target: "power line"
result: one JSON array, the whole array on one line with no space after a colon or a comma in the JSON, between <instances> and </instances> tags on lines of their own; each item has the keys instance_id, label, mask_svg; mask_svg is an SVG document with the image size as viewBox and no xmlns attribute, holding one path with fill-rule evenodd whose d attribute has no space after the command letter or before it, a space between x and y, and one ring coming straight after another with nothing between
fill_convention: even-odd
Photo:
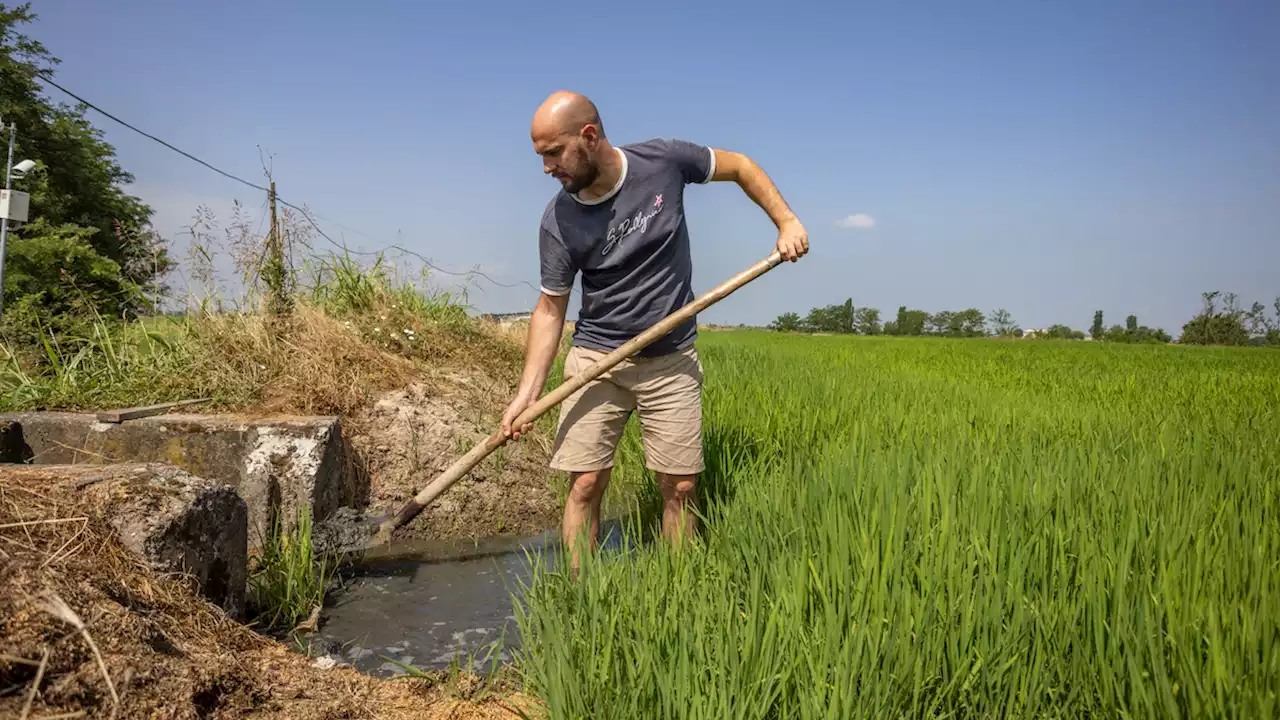
<instances>
[{"instance_id":1,"label":"power line","mask_svg":"<svg viewBox=\"0 0 1280 720\"><path fill-rule=\"evenodd\" d=\"M214 166L174 146L169 143L130 124L84 99L53 81L45 73L38 73L37 77L52 86L58 89L88 107L116 122L206 167L226 177L263 192L268 192L267 188L257 185Z\"/></svg>"},{"instance_id":2,"label":"power line","mask_svg":"<svg viewBox=\"0 0 1280 720\"><path fill-rule=\"evenodd\" d=\"M514 288L523 284L536 291L540 289L526 281L510 284L499 282L482 272L478 270L463 272L453 272L440 268L432 263L420 254L397 244L388 245L381 251L364 251L352 250L332 238L320 228L309 213L301 207L277 198L280 203L301 213L304 219L328 242L348 253L360 255L374 255L382 253L389 249L394 249L417 258L427 266L443 274L457 276L477 275L484 278L494 285L506 288ZM316 215L314 216L372 240L369 236L331 220Z\"/></svg>"},{"instance_id":3,"label":"power line","mask_svg":"<svg viewBox=\"0 0 1280 720\"><path fill-rule=\"evenodd\" d=\"M76 94L49 78L47 72L38 72L36 77L93 110L129 129L225 177L262 192L270 192L266 187L253 183L221 169L119 118ZM500 287L513 288L522 285L538 290L535 286L527 281L509 284L499 282L481 271L452 272L439 267L420 254L396 244L386 245L382 250L372 251L363 251L353 250L334 240L319 227L309 212L300 207L277 196L280 203L301 213L304 218L324 239L345 252L360 255L375 255L394 249L417 258L428 267L442 274L459 277L473 275L477 275ZM377 243L380 241L360 231L337 222L315 215L318 218Z\"/></svg>"}]
</instances>

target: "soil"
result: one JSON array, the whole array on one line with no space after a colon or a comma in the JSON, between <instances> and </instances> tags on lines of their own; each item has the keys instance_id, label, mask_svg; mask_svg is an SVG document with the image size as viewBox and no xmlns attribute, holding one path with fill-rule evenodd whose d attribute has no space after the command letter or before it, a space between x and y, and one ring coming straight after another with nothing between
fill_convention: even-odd
<instances>
[{"instance_id":1,"label":"soil","mask_svg":"<svg viewBox=\"0 0 1280 720\"><path fill-rule=\"evenodd\" d=\"M477 697L478 680L468 675L453 680L441 675L381 681L345 666L329 667L232 621L220 608L200 598L188 578L158 574L123 546L102 512L73 487L25 480L0 471L0 718L36 718L79 713L78 717L171 718L518 718L516 707L537 716L539 704L518 692L497 692L485 698Z\"/></svg>"},{"instance_id":2,"label":"soil","mask_svg":"<svg viewBox=\"0 0 1280 720\"><path fill-rule=\"evenodd\" d=\"M370 499L365 517L392 515L438 474L497 429L511 389L505 383L492 381L478 373L432 378L380 395L370 406L344 420L350 435L350 445L356 450L370 481ZM536 534L559 523L560 507L549 468L550 440L547 432L539 432L498 449L447 490L411 522L396 531L397 539L445 539Z\"/></svg>"}]
</instances>

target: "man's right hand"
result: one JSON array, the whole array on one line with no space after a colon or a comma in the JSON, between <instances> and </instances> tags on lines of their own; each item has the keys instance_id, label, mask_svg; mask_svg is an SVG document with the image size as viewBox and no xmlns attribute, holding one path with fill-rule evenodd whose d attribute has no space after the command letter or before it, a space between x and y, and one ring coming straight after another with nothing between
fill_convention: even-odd
<instances>
[{"instance_id":1,"label":"man's right hand","mask_svg":"<svg viewBox=\"0 0 1280 720\"><path fill-rule=\"evenodd\" d=\"M521 393L514 398L509 405L503 417L501 424L501 431L507 437L517 441L522 435L526 435L532 432L533 427L532 423L526 423L521 427L513 429L513 425L521 413L525 411L532 403Z\"/></svg>"},{"instance_id":2,"label":"man's right hand","mask_svg":"<svg viewBox=\"0 0 1280 720\"><path fill-rule=\"evenodd\" d=\"M506 410L501 423L501 432L509 439L517 439L532 432L533 423L524 423L522 427L514 429L513 425L521 413L534 403L545 384L547 376L556 354L563 329L568 295L552 296L545 293L540 293L538 302L534 309L527 334L524 369L516 394Z\"/></svg>"}]
</instances>

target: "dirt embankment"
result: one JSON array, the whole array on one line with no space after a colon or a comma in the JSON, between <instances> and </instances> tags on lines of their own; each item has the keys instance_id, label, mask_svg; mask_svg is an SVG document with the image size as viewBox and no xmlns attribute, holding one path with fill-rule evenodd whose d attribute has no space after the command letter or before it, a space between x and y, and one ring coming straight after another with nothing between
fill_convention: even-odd
<instances>
[{"instance_id":1,"label":"dirt embankment","mask_svg":"<svg viewBox=\"0 0 1280 720\"><path fill-rule=\"evenodd\" d=\"M522 366L522 350L527 322L482 325L493 344L503 346L503 363L490 356L470 363L452 362L420 373L413 381L375 395L371 401L343 416L344 431L371 488L366 516L394 514L431 480L499 427L501 417L517 386ZM534 434L498 449L443 494L411 522L397 531L397 538L451 539L505 535L532 535L559 524L561 510L549 466L556 413L554 409L540 419ZM563 334L563 352L573 329L570 323Z\"/></svg>"},{"instance_id":2,"label":"dirt embankment","mask_svg":"<svg viewBox=\"0 0 1280 720\"><path fill-rule=\"evenodd\" d=\"M363 411L346 420L350 442L368 473L370 486L369 515L393 514L436 476L498 427L501 409L495 401L507 396L495 394L489 398L475 398L481 391L464 387L441 391L440 385L417 383L406 388L388 392ZM552 489L548 464L550 439L543 433L498 449L442 495L409 524L397 532L397 536L434 539L536 534L558 522L559 505Z\"/></svg>"},{"instance_id":3,"label":"dirt embankment","mask_svg":"<svg viewBox=\"0 0 1280 720\"><path fill-rule=\"evenodd\" d=\"M102 510L71 485L63 486L12 477L0 469L0 718L39 718L79 713L79 717L165 718L517 718L516 707L533 710L536 703L518 693L478 700L458 700L449 688L430 679L413 678L385 681L360 674L347 666L321 669L308 658L231 620L220 608L200 598L184 577L159 575L123 545Z\"/></svg>"}]
</instances>

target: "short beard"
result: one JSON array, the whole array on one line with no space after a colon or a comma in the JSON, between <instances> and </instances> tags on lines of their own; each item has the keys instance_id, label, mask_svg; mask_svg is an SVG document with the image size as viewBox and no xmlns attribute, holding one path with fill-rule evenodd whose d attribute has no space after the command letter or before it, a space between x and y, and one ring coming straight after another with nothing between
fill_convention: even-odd
<instances>
[{"instance_id":1,"label":"short beard","mask_svg":"<svg viewBox=\"0 0 1280 720\"><path fill-rule=\"evenodd\" d=\"M588 166L582 177L573 179L564 187L568 193L575 194L592 185L599 178L599 169L592 164Z\"/></svg>"}]
</instances>

